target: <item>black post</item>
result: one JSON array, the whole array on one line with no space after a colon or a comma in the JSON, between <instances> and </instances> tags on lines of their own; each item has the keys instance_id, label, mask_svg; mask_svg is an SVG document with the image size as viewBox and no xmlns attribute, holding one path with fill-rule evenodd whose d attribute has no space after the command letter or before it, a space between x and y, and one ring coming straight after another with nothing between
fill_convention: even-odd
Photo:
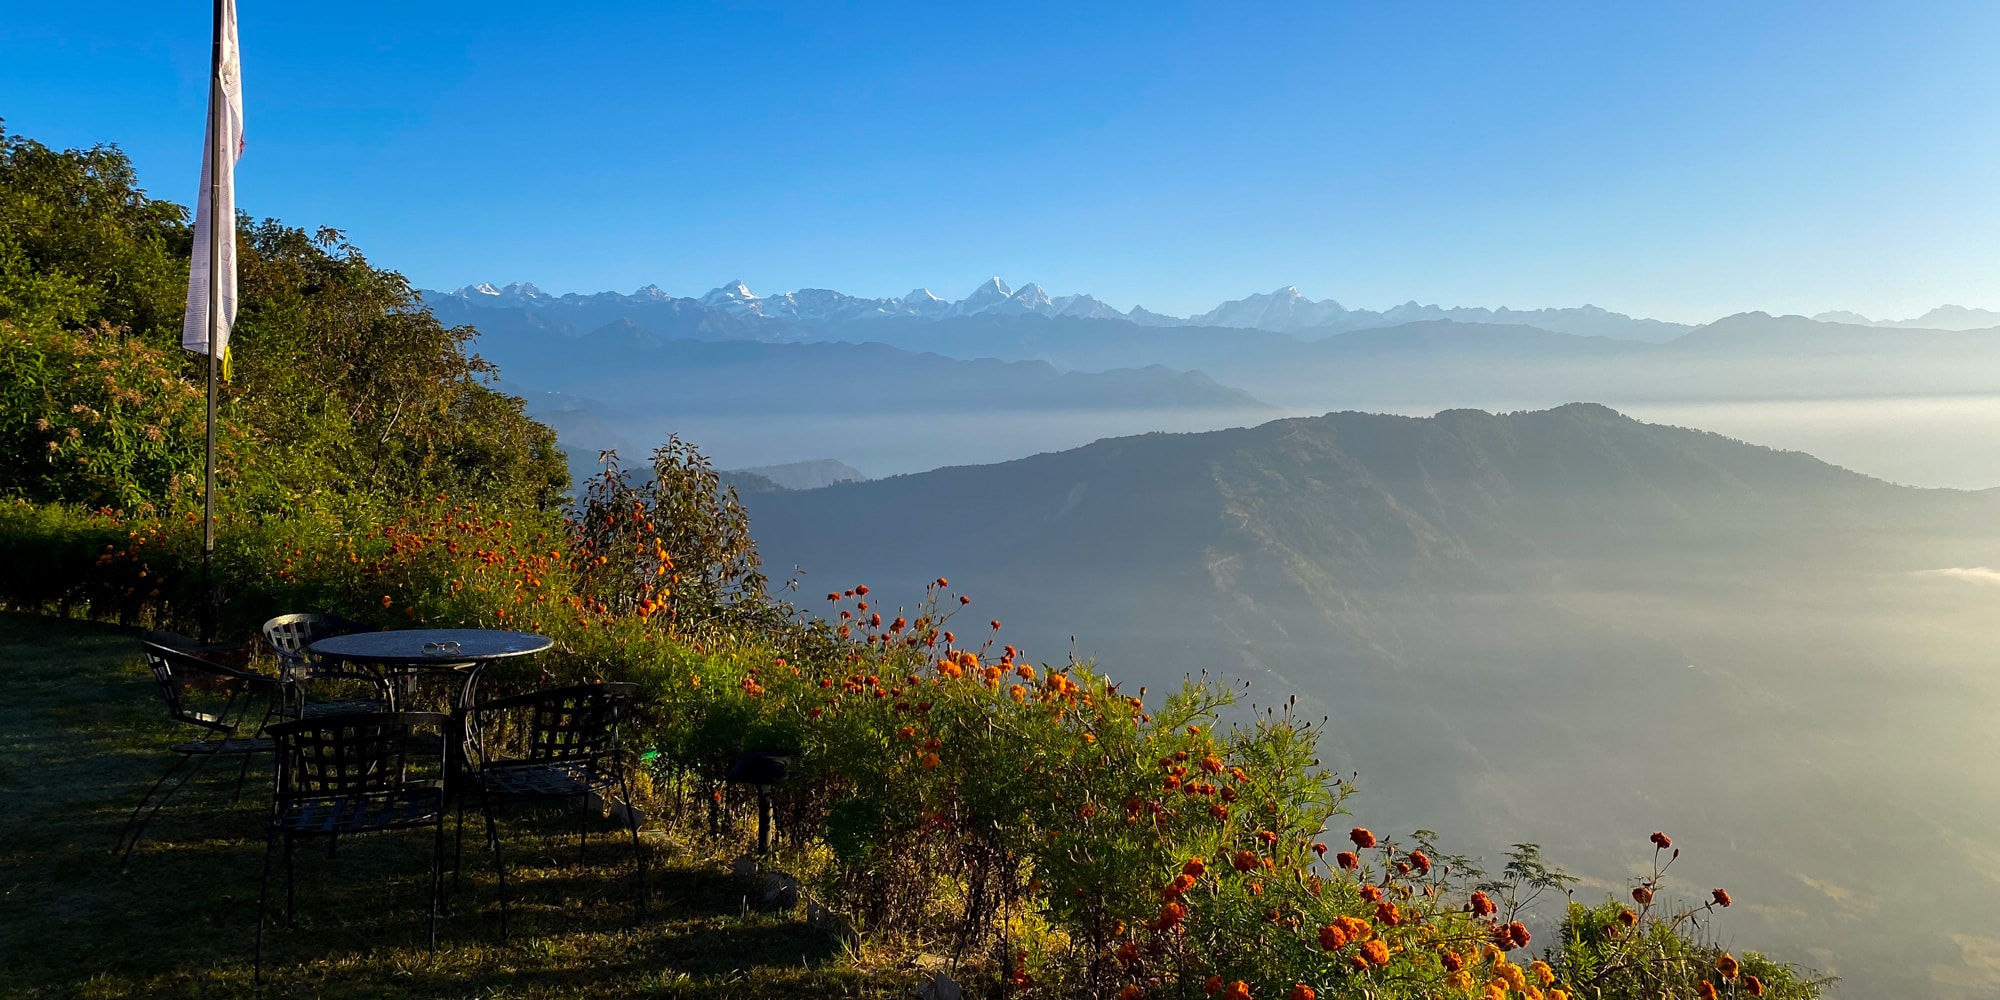
<instances>
[{"instance_id":1,"label":"black post","mask_svg":"<svg viewBox=\"0 0 2000 1000\"><path fill-rule=\"evenodd\" d=\"M215 543L214 509L218 355L217 331L220 308L220 175L225 143L220 129L221 105L225 97L220 76L223 53L223 0L214 0L213 31L208 126L210 172L209 185L209 293L207 297L206 338L208 343L203 556L202 570L203 616L201 626L202 642L213 642L217 617L217 605L212 568Z\"/></svg>"}]
</instances>

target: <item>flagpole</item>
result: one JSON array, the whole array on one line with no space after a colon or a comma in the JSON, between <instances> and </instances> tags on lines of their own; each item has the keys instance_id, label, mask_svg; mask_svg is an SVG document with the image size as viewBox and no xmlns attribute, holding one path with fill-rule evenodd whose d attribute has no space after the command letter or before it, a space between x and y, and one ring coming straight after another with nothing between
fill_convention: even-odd
<instances>
[{"instance_id":1,"label":"flagpole","mask_svg":"<svg viewBox=\"0 0 2000 1000\"><path fill-rule=\"evenodd\" d=\"M226 144L219 121L223 102L221 74L223 54L223 0L214 0L208 135L210 143L209 230L210 234L207 307L207 377L204 515L202 578L203 602L202 641L213 642L217 616L217 603L213 580L213 561L215 545L215 509L217 388L218 362L217 328L222 303L220 295L221 249L221 175Z\"/></svg>"}]
</instances>

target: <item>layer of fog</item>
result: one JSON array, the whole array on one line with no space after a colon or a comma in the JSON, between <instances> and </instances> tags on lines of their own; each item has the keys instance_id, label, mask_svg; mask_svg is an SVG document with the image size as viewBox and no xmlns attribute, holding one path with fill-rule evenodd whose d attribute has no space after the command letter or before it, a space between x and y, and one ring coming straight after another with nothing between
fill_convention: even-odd
<instances>
[{"instance_id":1,"label":"layer of fog","mask_svg":"<svg viewBox=\"0 0 2000 1000\"><path fill-rule=\"evenodd\" d=\"M1075 447L1103 438L1158 431L1192 432L1258 424L1281 416L1317 415L1322 409L1295 408L1287 410L1157 410L957 413L928 416L814 415L700 417L632 421L620 430L629 441L659 441L672 431L698 443L721 468L737 468L832 457L877 478L953 465L986 464ZM1903 485L1965 489L2000 488L2000 395L1975 395L1719 402L1601 401L1642 420L1707 430L1770 447L1807 452L1830 463ZM1496 411L1538 408L1569 401L1565 399L1474 398L1470 401L1342 407L1419 416L1466 404Z\"/></svg>"}]
</instances>

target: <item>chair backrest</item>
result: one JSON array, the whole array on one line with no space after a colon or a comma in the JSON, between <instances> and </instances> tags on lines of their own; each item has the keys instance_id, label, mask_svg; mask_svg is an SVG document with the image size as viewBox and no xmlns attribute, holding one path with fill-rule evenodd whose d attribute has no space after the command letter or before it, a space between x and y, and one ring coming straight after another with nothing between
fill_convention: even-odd
<instances>
[{"instance_id":1,"label":"chair backrest","mask_svg":"<svg viewBox=\"0 0 2000 1000\"><path fill-rule=\"evenodd\" d=\"M626 682L611 682L554 688L483 703L472 709L471 735L476 739L495 732L491 716L521 712L525 717L511 748L521 756L507 755L488 745L476 748L482 760L491 762L500 757L537 763L585 761L603 758L616 749L619 724L637 698L638 685Z\"/></svg>"},{"instance_id":2,"label":"chair backrest","mask_svg":"<svg viewBox=\"0 0 2000 1000\"><path fill-rule=\"evenodd\" d=\"M148 640L144 645L145 657L173 721L228 735L240 724L239 711L248 707L246 696L271 683L268 679L204 659L188 652ZM224 698L217 711L202 711L194 705L200 692L212 692Z\"/></svg>"},{"instance_id":3,"label":"chair backrest","mask_svg":"<svg viewBox=\"0 0 2000 1000\"><path fill-rule=\"evenodd\" d=\"M270 725L265 731L277 743L278 779L275 791L280 809L290 800L366 796L395 791L412 781L441 778L445 765L445 733L449 731L450 717L441 713L403 712L335 714ZM436 730L437 739L424 740L419 733Z\"/></svg>"},{"instance_id":4,"label":"chair backrest","mask_svg":"<svg viewBox=\"0 0 2000 1000\"><path fill-rule=\"evenodd\" d=\"M266 641L280 657L304 659L311 644L323 638L354 633L366 629L360 624L335 615L312 613L296 613L277 616L265 622L261 630Z\"/></svg>"},{"instance_id":5,"label":"chair backrest","mask_svg":"<svg viewBox=\"0 0 2000 1000\"><path fill-rule=\"evenodd\" d=\"M276 654L287 676L299 676L310 670L323 673L336 672L324 664L317 663L310 651L311 644L322 639L367 630L365 625L334 615L314 613L296 613L277 616L265 622L261 629L264 639Z\"/></svg>"}]
</instances>

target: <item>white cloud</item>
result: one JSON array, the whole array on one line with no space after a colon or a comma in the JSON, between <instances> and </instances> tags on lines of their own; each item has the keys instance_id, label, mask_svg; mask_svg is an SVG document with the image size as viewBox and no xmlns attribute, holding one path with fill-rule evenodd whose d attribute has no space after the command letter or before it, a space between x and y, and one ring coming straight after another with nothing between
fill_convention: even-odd
<instances>
[{"instance_id":1,"label":"white cloud","mask_svg":"<svg viewBox=\"0 0 2000 1000\"><path fill-rule=\"evenodd\" d=\"M1920 571L1913 574L1919 576L1932 576L1956 580L1977 585L2000 586L2000 570L1982 566L1980 567L1952 567Z\"/></svg>"}]
</instances>

